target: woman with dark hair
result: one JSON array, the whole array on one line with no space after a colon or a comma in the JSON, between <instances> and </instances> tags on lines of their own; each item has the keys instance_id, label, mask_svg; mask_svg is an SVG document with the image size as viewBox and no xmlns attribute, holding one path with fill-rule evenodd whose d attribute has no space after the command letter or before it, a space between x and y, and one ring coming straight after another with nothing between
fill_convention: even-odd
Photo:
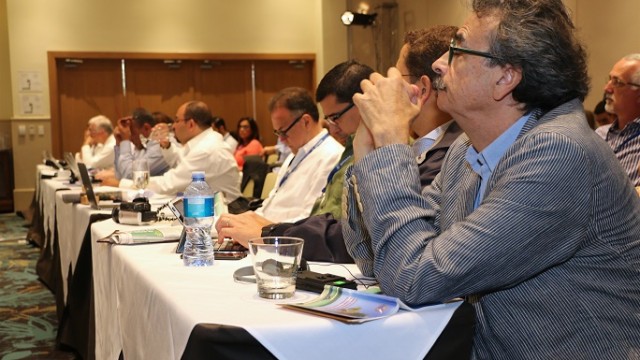
<instances>
[{"instance_id":1,"label":"woman with dark hair","mask_svg":"<svg viewBox=\"0 0 640 360\"><path fill-rule=\"evenodd\" d=\"M240 170L242 170L244 163L244 157L248 155L259 155L263 149L263 147L259 140L259 132L257 122L252 118L248 117L244 117L239 120L237 127L238 145L235 151L234 155Z\"/></svg>"}]
</instances>

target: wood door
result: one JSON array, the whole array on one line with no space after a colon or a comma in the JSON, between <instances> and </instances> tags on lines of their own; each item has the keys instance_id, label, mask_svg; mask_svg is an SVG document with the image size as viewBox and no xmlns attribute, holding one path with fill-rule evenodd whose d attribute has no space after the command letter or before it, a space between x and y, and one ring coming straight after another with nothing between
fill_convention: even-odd
<instances>
[{"instance_id":1,"label":"wood door","mask_svg":"<svg viewBox=\"0 0 640 360\"><path fill-rule=\"evenodd\" d=\"M208 104L213 115L224 118L228 130L236 132L238 120L242 117L253 116L251 81L251 61L239 60L229 60L217 61L207 60L198 62L194 68L195 78L196 97Z\"/></svg>"},{"instance_id":2,"label":"wood door","mask_svg":"<svg viewBox=\"0 0 640 360\"><path fill-rule=\"evenodd\" d=\"M268 104L272 97L279 91L287 87L296 86L308 89L312 94L315 100L314 89L314 62L307 60L265 60L263 61L255 61L256 91L256 107L257 119L261 134L261 138L264 145L272 145L276 143L277 139L272 130L273 130L268 109Z\"/></svg>"},{"instance_id":3,"label":"wood door","mask_svg":"<svg viewBox=\"0 0 640 360\"><path fill-rule=\"evenodd\" d=\"M172 117L176 114L178 107L188 101L195 99L193 72L194 65L192 61L184 60L138 59L126 59L125 64L126 72L126 95L127 113L138 107L142 107L151 112L160 111Z\"/></svg>"},{"instance_id":4,"label":"wood door","mask_svg":"<svg viewBox=\"0 0 640 360\"><path fill-rule=\"evenodd\" d=\"M123 113L124 103L122 95L121 66L121 61L117 59L86 59L80 60L56 59L58 98L53 100L58 101L59 117L52 116L52 127L58 127L52 135L58 137L59 148L54 148L55 156L60 157L62 152L70 152L74 153L80 151L87 123L91 117L102 114L108 117L114 123Z\"/></svg>"}]
</instances>

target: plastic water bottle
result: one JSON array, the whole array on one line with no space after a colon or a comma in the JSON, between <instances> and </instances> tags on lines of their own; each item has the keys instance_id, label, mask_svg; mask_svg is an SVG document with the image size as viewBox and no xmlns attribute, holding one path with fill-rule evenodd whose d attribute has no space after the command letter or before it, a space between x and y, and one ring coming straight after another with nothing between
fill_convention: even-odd
<instances>
[{"instance_id":1,"label":"plastic water bottle","mask_svg":"<svg viewBox=\"0 0 640 360\"><path fill-rule=\"evenodd\" d=\"M192 182L186 189L183 196L184 200L186 239L183 254L184 266L212 266L214 261L213 246L210 233L214 218L214 193L210 188L205 180L205 173L201 171L192 172Z\"/></svg>"}]
</instances>

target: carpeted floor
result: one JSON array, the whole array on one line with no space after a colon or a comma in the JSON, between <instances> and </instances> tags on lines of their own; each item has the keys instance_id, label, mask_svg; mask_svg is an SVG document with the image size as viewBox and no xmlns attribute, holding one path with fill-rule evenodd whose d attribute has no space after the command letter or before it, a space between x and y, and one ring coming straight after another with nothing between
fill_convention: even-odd
<instances>
[{"instance_id":1,"label":"carpeted floor","mask_svg":"<svg viewBox=\"0 0 640 360\"><path fill-rule=\"evenodd\" d=\"M35 266L40 250L25 241L27 229L22 218L12 215L0 215L0 359L4 360L21 359L75 359L74 354L56 350L55 343L57 324L55 302L53 294L39 282L35 270Z\"/></svg>"},{"instance_id":2,"label":"carpeted floor","mask_svg":"<svg viewBox=\"0 0 640 360\"><path fill-rule=\"evenodd\" d=\"M26 226L25 221L21 218L12 213L10 214L0 214L0 242L4 241L13 240L20 240L25 239L27 230Z\"/></svg>"}]
</instances>

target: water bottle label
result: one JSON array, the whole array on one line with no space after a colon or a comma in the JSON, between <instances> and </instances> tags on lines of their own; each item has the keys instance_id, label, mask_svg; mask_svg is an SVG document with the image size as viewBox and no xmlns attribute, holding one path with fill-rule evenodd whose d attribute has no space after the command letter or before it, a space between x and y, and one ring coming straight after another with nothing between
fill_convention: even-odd
<instances>
[{"instance_id":1,"label":"water bottle label","mask_svg":"<svg viewBox=\"0 0 640 360\"><path fill-rule=\"evenodd\" d=\"M210 217L214 215L213 201L213 197L200 197L198 198L184 198L185 217L191 218L206 217Z\"/></svg>"}]
</instances>

